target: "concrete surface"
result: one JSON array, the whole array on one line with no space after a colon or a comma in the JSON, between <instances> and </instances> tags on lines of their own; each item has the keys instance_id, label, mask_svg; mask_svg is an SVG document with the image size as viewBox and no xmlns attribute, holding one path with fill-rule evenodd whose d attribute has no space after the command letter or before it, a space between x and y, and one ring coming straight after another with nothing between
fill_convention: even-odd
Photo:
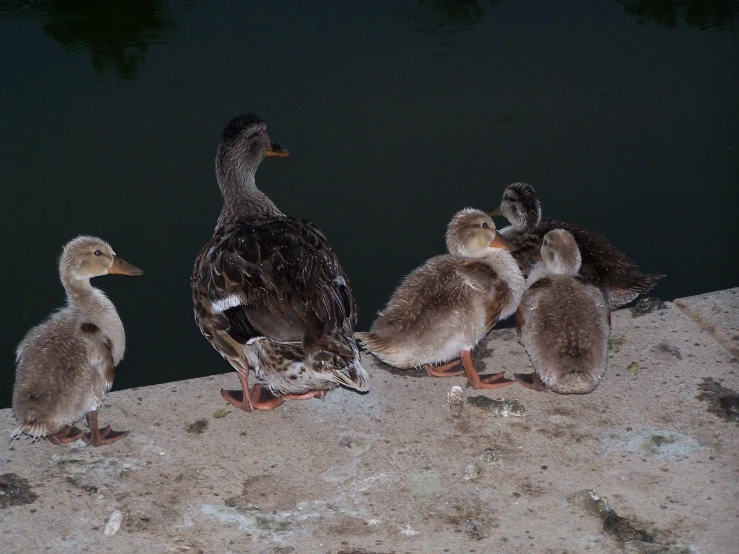
<instances>
[{"instance_id":1,"label":"concrete surface","mask_svg":"<svg viewBox=\"0 0 739 554\"><path fill-rule=\"evenodd\" d=\"M515 398L525 406L526 417L504 417L465 402L461 415L454 417L446 399L452 385L464 385L464 378L434 379L419 373L392 373L365 356L373 390L364 396L340 389L323 400L289 401L273 412L249 414L234 410L219 397L220 387L237 387L236 373L111 393L100 423L132 434L107 448L0 441L0 550L4 552L211 552L383 554L413 552L490 553L498 552L589 553L643 552L720 554L739 551L739 427L737 423L738 360L729 350L735 343L739 313L737 289L666 303L665 309L635 318L629 310L614 312L609 369L596 391L581 397L532 392L517 385L485 393L464 389L464 395ZM530 362L511 329L493 332L474 355L481 370L531 371ZM14 426L11 410L1 410L0 437ZM214 352L213 363L227 365ZM125 363L120 371L136 371Z\"/></svg>"}]
</instances>

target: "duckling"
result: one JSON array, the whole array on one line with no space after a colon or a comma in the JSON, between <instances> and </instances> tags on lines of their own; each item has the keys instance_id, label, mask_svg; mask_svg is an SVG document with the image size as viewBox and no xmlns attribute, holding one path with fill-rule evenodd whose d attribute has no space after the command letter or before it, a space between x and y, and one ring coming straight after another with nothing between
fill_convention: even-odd
<instances>
[{"instance_id":1,"label":"duckling","mask_svg":"<svg viewBox=\"0 0 739 554\"><path fill-rule=\"evenodd\" d=\"M607 349L610 331L610 315L607 294L578 275L582 261L575 237L565 229L555 229L544 236L540 253L542 260L534 266L527 280L527 287L517 311L516 323L519 337L526 349L536 372L528 375L516 374L516 379L526 387L542 391L549 390L565 394L581 394L591 392L598 384L606 370Z\"/></svg>"},{"instance_id":2,"label":"duckling","mask_svg":"<svg viewBox=\"0 0 739 554\"><path fill-rule=\"evenodd\" d=\"M353 337L358 311L348 278L324 235L310 221L285 215L256 185L255 172L265 156L287 156L290 151L270 140L264 121L253 113L233 118L224 130L216 158L216 176L225 201L213 236L196 258L191 279L191 286L195 320L206 339L237 371L243 390L221 391L223 398L235 407L249 412L274 409L286 399L323 398L326 392L340 386L363 392L369 391L369 377L360 362L358 347ZM249 390L248 375L250 369L254 371L258 383Z\"/></svg>"},{"instance_id":3,"label":"duckling","mask_svg":"<svg viewBox=\"0 0 739 554\"><path fill-rule=\"evenodd\" d=\"M127 435L129 431L117 432L108 427L98 428L97 410L113 384L116 367L123 357L125 348L124 327L114 305L101 290L91 286L90 278L114 274L134 276L143 275L141 270L118 257L108 243L96 237L78 236L64 246L59 265L60 278L66 292L67 305L29 331L16 349L16 378L13 391L12 409L19 426L12 432L11 440L27 435L34 443L44 437L54 444L69 443L81 438L96 447L113 443ZM73 424L86 416L90 432L86 434Z\"/></svg>"},{"instance_id":4,"label":"duckling","mask_svg":"<svg viewBox=\"0 0 739 554\"><path fill-rule=\"evenodd\" d=\"M511 384L513 380L503 379L503 372L480 377L472 362L470 352L498 321L514 313L524 291L525 281L514 259L508 251L508 245L497 231L493 222L483 211L467 208L455 214L448 227L446 242L449 253L432 258L409 274L400 285L372 325L370 332L356 334L359 341L377 358L397 368L406 369L422 366L430 376L446 376L467 375L469 385L477 389L493 389ZM456 366L461 363L463 371Z\"/></svg>"},{"instance_id":5,"label":"duckling","mask_svg":"<svg viewBox=\"0 0 739 554\"><path fill-rule=\"evenodd\" d=\"M622 253L604 237L576 225L552 220L542 220L541 206L531 185L519 182L509 185L505 190L500 206L491 211L489 215L504 215L511 224L500 231L514 246L512 252L526 276L534 263L530 256L539 250L544 235L550 231L558 228L565 229L574 236L580 251L582 260L581 277L590 283L606 291L611 309L615 309L631 302L639 295L650 291L665 274L643 274L635 263Z\"/></svg>"}]
</instances>

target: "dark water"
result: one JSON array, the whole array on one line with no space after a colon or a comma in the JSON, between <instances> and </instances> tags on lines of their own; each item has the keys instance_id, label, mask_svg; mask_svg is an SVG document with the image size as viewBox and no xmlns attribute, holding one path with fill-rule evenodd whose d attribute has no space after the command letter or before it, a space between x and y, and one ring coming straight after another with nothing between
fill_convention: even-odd
<instances>
[{"instance_id":1,"label":"dark water","mask_svg":"<svg viewBox=\"0 0 739 554\"><path fill-rule=\"evenodd\" d=\"M605 234L649 271L669 274L653 293L666 299L739 285L739 263L733 249L739 234L739 63L737 2L575 0L567 2L442 0L351 2L136 1L119 10L120 1L0 1L0 148L2 256L0 406L9 406L14 367L14 348L26 331L63 302L56 265L62 244L80 232L105 237L122 257L146 269L144 278L97 278L117 305L128 332L128 352L116 378L116 389L229 371L229 367L200 336L191 316L189 276L194 257L210 236L221 202L213 172L215 149L224 126L233 115L253 110L267 120L272 137L292 150L290 158L265 160L256 180L284 212L309 218L326 232L351 278L361 311L360 327L366 329L401 277L428 257L443 251L445 224L462 206L492 207L509 181L525 180L537 187L547 215L583 224Z\"/></svg>"}]
</instances>

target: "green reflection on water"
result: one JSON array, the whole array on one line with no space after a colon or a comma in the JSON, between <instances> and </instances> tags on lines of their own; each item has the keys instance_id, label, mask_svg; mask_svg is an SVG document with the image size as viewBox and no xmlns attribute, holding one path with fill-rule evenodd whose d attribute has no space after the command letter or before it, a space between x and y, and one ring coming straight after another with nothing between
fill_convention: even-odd
<instances>
[{"instance_id":1,"label":"green reflection on water","mask_svg":"<svg viewBox=\"0 0 739 554\"><path fill-rule=\"evenodd\" d=\"M99 0L58 0L24 1L15 0L0 4L0 15L41 20L44 33L60 43L65 50L72 52L89 52L92 64L97 74L103 76L110 72L116 74L119 80L130 80L136 77L140 68L144 65L146 53L150 45L170 42L175 39L182 12L194 9L196 0L140 0L125 3Z\"/></svg>"},{"instance_id":2,"label":"green reflection on water","mask_svg":"<svg viewBox=\"0 0 739 554\"><path fill-rule=\"evenodd\" d=\"M739 2L735 0L614 0L624 6L624 11L634 17L639 25L653 23L671 30L675 29L682 22L692 29L701 30L710 29L734 31L739 13Z\"/></svg>"}]
</instances>

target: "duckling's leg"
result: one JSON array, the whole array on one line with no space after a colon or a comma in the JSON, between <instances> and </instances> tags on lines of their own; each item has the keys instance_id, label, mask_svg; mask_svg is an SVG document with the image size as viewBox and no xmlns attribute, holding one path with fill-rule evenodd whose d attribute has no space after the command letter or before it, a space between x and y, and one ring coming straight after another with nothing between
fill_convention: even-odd
<instances>
[{"instance_id":1,"label":"duckling's leg","mask_svg":"<svg viewBox=\"0 0 739 554\"><path fill-rule=\"evenodd\" d=\"M113 443L128 435L130 431L116 432L111 429L109 425L100 430L98 426L97 410L90 410L86 416L87 422L90 429L90 433L86 435L85 439L88 445L92 445L94 447L98 447L104 445L108 445Z\"/></svg>"},{"instance_id":2,"label":"duckling's leg","mask_svg":"<svg viewBox=\"0 0 739 554\"><path fill-rule=\"evenodd\" d=\"M470 351L462 351L460 354L460 359L468 378L467 385L475 389L494 389L504 387L515 383L515 380L505 379L503 372L485 376L481 378L473 364Z\"/></svg>"},{"instance_id":3,"label":"duckling's leg","mask_svg":"<svg viewBox=\"0 0 739 554\"><path fill-rule=\"evenodd\" d=\"M514 374L515 380L520 384L525 387L536 391L543 392L547 392L548 388L542 380L538 372L533 372L528 374L520 374L518 373Z\"/></svg>"},{"instance_id":4,"label":"duckling's leg","mask_svg":"<svg viewBox=\"0 0 739 554\"><path fill-rule=\"evenodd\" d=\"M86 433L72 424L63 430L52 435L48 435L46 439L56 445L70 443L82 438L85 437Z\"/></svg>"},{"instance_id":5,"label":"duckling's leg","mask_svg":"<svg viewBox=\"0 0 739 554\"><path fill-rule=\"evenodd\" d=\"M444 377L452 377L465 374L465 371L461 369L454 371L451 370L460 365L460 360L458 359L440 366L435 366L431 364L426 364L423 366L429 376Z\"/></svg>"}]
</instances>

